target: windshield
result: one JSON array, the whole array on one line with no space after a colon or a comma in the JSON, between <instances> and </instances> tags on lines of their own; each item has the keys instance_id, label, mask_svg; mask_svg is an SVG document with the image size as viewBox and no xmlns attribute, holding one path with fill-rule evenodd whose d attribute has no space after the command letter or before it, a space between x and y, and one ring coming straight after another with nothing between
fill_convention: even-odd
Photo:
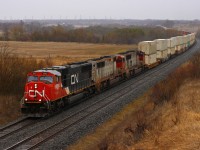
<instances>
[{"instance_id":1,"label":"windshield","mask_svg":"<svg viewBox=\"0 0 200 150\"><path fill-rule=\"evenodd\" d=\"M38 76L28 76L27 82L28 81L29 82L34 81L38 81Z\"/></svg>"},{"instance_id":2,"label":"windshield","mask_svg":"<svg viewBox=\"0 0 200 150\"><path fill-rule=\"evenodd\" d=\"M40 79L40 81L42 81L46 83L53 83L53 77L47 76L41 76Z\"/></svg>"}]
</instances>

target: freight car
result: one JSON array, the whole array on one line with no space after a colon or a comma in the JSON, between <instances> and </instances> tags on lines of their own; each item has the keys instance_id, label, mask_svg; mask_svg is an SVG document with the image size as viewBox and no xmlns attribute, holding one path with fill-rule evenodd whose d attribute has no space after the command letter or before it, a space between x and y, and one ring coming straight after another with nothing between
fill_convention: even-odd
<instances>
[{"instance_id":1,"label":"freight car","mask_svg":"<svg viewBox=\"0 0 200 150\"><path fill-rule=\"evenodd\" d=\"M93 59L87 61L74 63L60 66L54 66L49 68L45 68L28 73L25 88L24 96L21 101L21 112L26 115L33 117L42 117L47 116L54 113L79 100L95 94L100 92L105 89L109 87L113 84L122 80L128 79L141 72L145 70L156 66L165 61L173 56L182 52L191 47L195 42L195 35L194 33L186 35L172 38L168 39L160 39L152 41L143 41L138 44L138 50L131 50L113 55L109 56L104 56L99 58Z\"/></svg>"}]
</instances>

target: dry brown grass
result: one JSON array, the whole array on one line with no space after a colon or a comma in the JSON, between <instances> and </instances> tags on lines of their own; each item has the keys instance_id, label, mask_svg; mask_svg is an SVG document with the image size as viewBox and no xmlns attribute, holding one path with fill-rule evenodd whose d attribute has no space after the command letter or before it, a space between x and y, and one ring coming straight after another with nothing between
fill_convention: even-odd
<instances>
[{"instance_id":1,"label":"dry brown grass","mask_svg":"<svg viewBox=\"0 0 200 150\"><path fill-rule=\"evenodd\" d=\"M20 112L20 107L19 100L20 102L20 97L16 96L12 96L6 95L8 96L0 96L0 125L6 124L7 123L16 119L21 115Z\"/></svg>"},{"instance_id":2,"label":"dry brown grass","mask_svg":"<svg viewBox=\"0 0 200 150\"><path fill-rule=\"evenodd\" d=\"M59 65L65 63L86 60L90 58L94 58L106 55L116 54L116 53L125 51L129 49L135 49L137 45L126 45L106 44L92 44L61 42L19 42L11 41L10 40L9 45L12 49L15 49L15 53L19 54L21 56L31 56L36 57L39 59L43 59L48 56L52 57L55 65Z\"/></svg>"},{"instance_id":3,"label":"dry brown grass","mask_svg":"<svg viewBox=\"0 0 200 150\"><path fill-rule=\"evenodd\" d=\"M7 43L0 43L0 124L4 124L12 120L17 118L20 114L19 112L20 106L20 100L23 96L24 92L24 86L26 81L27 75L28 72L49 66L52 66L51 59L45 59L45 61L37 61L35 58L29 57L28 58L20 57L17 54L13 55L13 49L9 47Z\"/></svg>"},{"instance_id":4,"label":"dry brown grass","mask_svg":"<svg viewBox=\"0 0 200 150\"><path fill-rule=\"evenodd\" d=\"M145 131L144 138L130 148L135 149L200 149L200 92L200 80L194 80L189 82L187 82L181 87L176 96L170 102L166 103L151 115L153 121L151 123L151 128L146 130Z\"/></svg>"}]
</instances>

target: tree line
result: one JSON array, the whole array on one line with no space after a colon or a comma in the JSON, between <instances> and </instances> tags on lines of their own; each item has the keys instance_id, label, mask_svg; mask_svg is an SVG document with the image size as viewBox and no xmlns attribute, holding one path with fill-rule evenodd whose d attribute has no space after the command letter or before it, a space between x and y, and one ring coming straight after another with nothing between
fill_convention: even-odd
<instances>
[{"instance_id":1,"label":"tree line","mask_svg":"<svg viewBox=\"0 0 200 150\"><path fill-rule=\"evenodd\" d=\"M134 26L124 27L113 27L97 26L93 26L85 28L75 28L72 26L65 26L61 25L51 26L43 26L39 24L26 24L22 21L18 23L8 24L0 24L0 28L3 32L0 38L1 41L41 41L64 42L70 42L93 43L100 43L123 44L135 44L143 40L151 40L159 38L167 38L183 34L181 32L171 29L165 29L161 27L138 27Z\"/></svg>"}]
</instances>

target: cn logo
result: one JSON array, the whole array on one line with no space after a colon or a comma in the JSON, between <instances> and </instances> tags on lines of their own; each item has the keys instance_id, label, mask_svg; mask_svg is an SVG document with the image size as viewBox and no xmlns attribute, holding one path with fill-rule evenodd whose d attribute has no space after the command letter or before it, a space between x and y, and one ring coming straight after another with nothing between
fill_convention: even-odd
<instances>
[{"instance_id":1,"label":"cn logo","mask_svg":"<svg viewBox=\"0 0 200 150\"><path fill-rule=\"evenodd\" d=\"M75 74L71 75L71 83L72 85L78 83L78 74Z\"/></svg>"},{"instance_id":2,"label":"cn logo","mask_svg":"<svg viewBox=\"0 0 200 150\"><path fill-rule=\"evenodd\" d=\"M41 94L39 91L35 90L29 90L29 96L33 98L38 96L36 95L42 96L40 97L44 97L44 89Z\"/></svg>"}]
</instances>

